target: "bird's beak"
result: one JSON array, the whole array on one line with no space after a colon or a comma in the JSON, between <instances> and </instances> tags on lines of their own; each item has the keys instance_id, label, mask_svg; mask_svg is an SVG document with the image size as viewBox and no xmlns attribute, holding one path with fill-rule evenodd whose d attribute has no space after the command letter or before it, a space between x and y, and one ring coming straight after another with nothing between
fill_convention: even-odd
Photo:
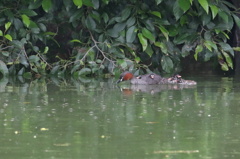
<instances>
[{"instance_id":1,"label":"bird's beak","mask_svg":"<svg viewBox=\"0 0 240 159\"><path fill-rule=\"evenodd\" d=\"M117 82L117 84L123 81L123 78L120 78Z\"/></svg>"}]
</instances>

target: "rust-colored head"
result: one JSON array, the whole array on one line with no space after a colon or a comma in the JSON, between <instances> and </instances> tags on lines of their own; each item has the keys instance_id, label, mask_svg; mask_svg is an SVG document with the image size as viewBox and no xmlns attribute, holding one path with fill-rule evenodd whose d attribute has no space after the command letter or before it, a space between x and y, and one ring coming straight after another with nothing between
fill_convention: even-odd
<instances>
[{"instance_id":1,"label":"rust-colored head","mask_svg":"<svg viewBox=\"0 0 240 159\"><path fill-rule=\"evenodd\" d=\"M119 80L116 82L119 83L123 81L131 80L134 76L131 72L123 72L120 76Z\"/></svg>"}]
</instances>

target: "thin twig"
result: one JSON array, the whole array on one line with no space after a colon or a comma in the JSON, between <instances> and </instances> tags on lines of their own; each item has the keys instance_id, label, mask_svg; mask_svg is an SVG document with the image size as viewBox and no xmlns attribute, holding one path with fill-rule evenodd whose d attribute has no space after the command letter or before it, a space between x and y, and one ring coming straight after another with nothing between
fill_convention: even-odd
<instances>
[{"instance_id":1,"label":"thin twig","mask_svg":"<svg viewBox=\"0 0 240 159\"><path fill-rule=\"evenodd\" d=\"M13 46L7 46L5 47L0 49L0 51L4 50L8 48L13 48Z\"/></svg>"},{"instance_id":2,"label":"thin twig","mask_svg":"<svg viewBox=\"0 0 240 159\"><path fill-rule=\"evenodd\" d=\"M38 55L44 63L46 63L50 68L54 68L41 56L38 52Z\"/></svg>"},{"instance_id":3,"label":"thin twig","mask_svg":"<svg viewBox=\"0 0 240 159\"><path fill-rule=\"evenodd\" d=\"M89 49L88 50L81 59L80 61L85 59L85 58L88 54L95 46L96 45L93 46Z\"/></svg>"},{"instance_id":4,"label":"thin twig","mask_svg":"<svg viewBox=\"0 0 240 159\"><path fill-rule=\"evenodd\" d=\"M93 39L94 45L98 50L99 51L100 51L103 57L114 64L115 61L112 60L108 58L105 54L105 52L104 52L98 47L97 43L100 43L96 41L93 36L91 32L89 31L92 41Z\"/></svg>"},{"instance_id":5,"label":"thin twig","mask_svg":"<svg viewBox=\"0 0 240 159\"><path fill-rule=\"evenodd\" d=\"M30 66L30 67L32 71L32 66L27 55L26 51L24 46L23 46L20 53L23 51L24 55L25 55L26 59L28 62Z\"/></svg>"},{"instance_id":6,"label":"thin twig","mask_svg":"<svg viewBox=\"0 0 240 159\"><path fill-rule=\"evenodd\" d=\"M97 42L94 38L91 32L89 31L91 38L94 43L94 45L90 48L89 48L82 58L79 60L74 61L67 64L68 65L70 65L76 62L76 61L80 61L84 60L91 50L95 48L101 53L104 58L104 60L103 58L101 65L105 60L106 59L111 62L114 66L116 66L115 63L117 62L112 60L106 56L104 51L103 51L98 47L98 43L99 45L101 43L102 44L101 42ZM106 43L102 43L104 44Z\"/></svg>"}]
</instances>

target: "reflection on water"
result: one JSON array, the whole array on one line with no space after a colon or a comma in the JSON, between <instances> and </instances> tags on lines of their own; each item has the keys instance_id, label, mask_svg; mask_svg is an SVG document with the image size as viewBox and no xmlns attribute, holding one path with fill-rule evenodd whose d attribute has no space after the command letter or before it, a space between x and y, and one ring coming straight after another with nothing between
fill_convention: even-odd
<instances>
[{"instance_id":1,"label":"reflection on water","mask_svg":"<svg viewBox=\"0 0 240 159\"><path fill-rule=\"evenodd\" d=\"M196 85L190 85L174 84L170 84L166 85L168 84L158 85L131 85L130 84L121 86L120 87L123 93L127 95L131 94L135 92L144 92L148 93L153 94L160 92L162 92L166 90L180 90L185 89L196 88Z\"/></svg>"},{"instance_id":2,"label":"reflection on water","mask_svg":"<svg viewBox=\"0 0 240 159\"><path fill-rule=\"evenodd\" d=\"M43 79L30 82L17 82L16 80L4 79L0 80L0 119L1 123L0 128L0 154L2 158L99 158L103 159L114 158L118 159L149 158L190 158L194 159L199 158L213 159L232 158L239 158L240 154L239 127L240 115L239 81L230 78L214 77L195 77L199 85L192 87L188 87L176 85L155 86L133 86L126 84L117 86L114 79L104 80L85 79L75 80Z\"/></svg>"}]
</instances>

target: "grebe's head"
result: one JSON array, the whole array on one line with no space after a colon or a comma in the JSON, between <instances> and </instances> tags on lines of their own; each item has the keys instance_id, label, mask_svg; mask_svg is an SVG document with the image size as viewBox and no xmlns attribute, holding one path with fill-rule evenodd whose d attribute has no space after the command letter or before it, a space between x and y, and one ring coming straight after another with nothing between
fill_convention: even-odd
<instances>
[{"instance_id":1,"label":"grebe's head","mask_svg":"<svg viewBox=\"0 0 240 159\"><path fill-rule=\"evenodd\" d=\"M120 76L119 80L116 82L119 83L123 81L131 80L134 76L131 72L125 71L127 72L123 72Z\"/></svg>"}]
</instances>

